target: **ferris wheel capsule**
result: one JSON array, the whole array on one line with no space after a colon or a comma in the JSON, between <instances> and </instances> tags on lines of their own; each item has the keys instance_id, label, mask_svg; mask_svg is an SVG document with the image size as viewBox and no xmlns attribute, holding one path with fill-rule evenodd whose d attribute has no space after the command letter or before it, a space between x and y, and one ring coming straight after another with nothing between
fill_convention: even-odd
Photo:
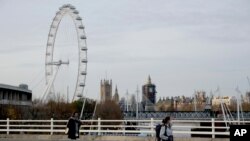
<instances>
[{"instance_id":1,"label":"ferris wheel capsule","mask_svg":"<svg viewBox=\"0 0 250 141\"><path fill-rule=\"evenodd\" d=\"M82 59L81 63L82 62L83 63L87 63L87 59Z\"/></svg>"},{"instance_id":2,"label":"ferris wheel capsule","mask_svg":"<svg viewBox=\"0 0 250 141\"><path fill-rule=\"evenodd\" d=\"M79 97L79 98L83 97L82 94L78 94L77 97Z\"/></svg>"},{"instance_id":3,"label":"ferris wheel capsule","mask_svg":"<svg viewBox=\"0 0 250 141\"><path fill-rule=\"evenodd\" d=\"M63 8L67 8L70 7L70 4L67 4L63 5Z\"/></svg>"},{"instance_id":4,"label":"ferris wheel capsule","mask_svg":"<svg viewBox=\"0 0 250 141\"><path fill-rule=\"evenodd\" d=\"M86 85L84 83L80 83L79 85L80 87L84 87Z\"/></svg>"},{"instance_id":5,"label":"ferris wheel capsule","mask_svg":"<svg viewBox=\"0 0 250 141\"><path fill-rule=\"evenodd\" d=\"M87 74L84 70L83 72L82 70L81 75L86 75Z\"/></svg>"},{"instance_id":6,"label":"ferris wheel capsule","mask_svg":"<svg viewBox=\"0 0 250 141\"><path fill-rule=\"evenodd\" d=\"M81 50L83 51L87 51L87 47L82 47Z\"/></svg>"},{"instance_id":7,"label":"ferris wheel capsule","mask_svg":"<svg viewBox=\"0 0 250 141\"><path fill-rule=\"evenodd\" d=\"M80 13L76 10L74 10L73 12L74 14L78 14Z\"/></svg>"},{"instance_id":8,"label":"ferris wheel capsule","mask_svg":"<svg viewBox=\"0 0 250 141\"><path fill-rule=\"evenodd\" d=\"M84 29L85 27L81 25L82 26L77 27L80 29Z\"/></svg>"},{"instance_id":9,"label":"ferris wheel capsule","mask_svg":"<svg viewBox=\"0 0 250 141\"><path fill-rule=\"evenodd\" d=\"M79 21L83 19L81 17L77 17L77 18L75 19Z\"/></svg>"},{"instance_id":10,"label":"ferris wheel capsule","mask_svg":"<svg viewBox=\"0 0 250 141\"><path fill-rule=\"evenodd\" d=\"M74 6L70 6L70 9L75 10L76 8Z\"/></svg>"},{"instance_id":11,"label":"ferris wheel capsule","mask_svg":"<svg viewBox=\"0 0 250 141\"><path fill-rule=\"evenodd\" d=\"M84 39L88 38L84 35L83 35L79 38Z\"/></svg>"}]
</instances>

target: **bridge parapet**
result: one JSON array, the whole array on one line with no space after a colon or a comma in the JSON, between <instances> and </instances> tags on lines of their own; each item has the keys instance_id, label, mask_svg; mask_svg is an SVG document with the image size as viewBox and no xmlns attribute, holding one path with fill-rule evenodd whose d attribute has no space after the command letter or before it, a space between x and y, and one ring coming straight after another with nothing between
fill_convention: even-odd
<instances>
[{"instance_id":1,"label":"bridge parapet","mask_svg":"<svg viewBox=\"0 0 250 141\"><path fill-rule=\"evenodd\" d=\"M161 123L161 120L151 118L149 121L148 119L142 120L100 120L102 119L94 120L82 120L83 125L81 127L80 132L82 135L86 135L95 137L96 135L105 136L125 136L150 137L154 137L155 133L154 129L157 124ZM67 120L56 120L52 119L48 120L12 120L6 119L8 120L0 120L0 135L35 135L39 136L42 135L65 135L65 132ZM229 136L229 127L225 125L225 121L220 120L211 118L213 119L199 120L194 119L192 120L173 120L173 132L175 137L180 138L190 138L196 136L200 136L207 137L212 139L220 136L227 137ZM241 124L243 123L250 124L250 120L246 121L226 121L226 122Z\"/></svg>"}]
</instances>

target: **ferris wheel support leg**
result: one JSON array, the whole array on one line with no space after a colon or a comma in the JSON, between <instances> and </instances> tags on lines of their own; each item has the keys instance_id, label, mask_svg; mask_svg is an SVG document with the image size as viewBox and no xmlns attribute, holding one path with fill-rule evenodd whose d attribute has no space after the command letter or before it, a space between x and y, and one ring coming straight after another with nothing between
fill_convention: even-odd
<instances>
[{"instance_id":1,"label":"ferris wheel support leg","mask_svg":"<svg viewBox=\"0 0 250 141\"><path fill-rule=\"evenodd\" d=\"M46 88L44 93L43 94L42 103L45 97L46 95L47 97L48 92L51 88L52 84L53 84L59 69L59 66L58 66L54 75L47 88Z\"/></svg>"},{"instance_id":2,"label":"ferris wheel support leg","mask_svg":"<svg viewBox=\"0 0 250 141\"><path fill-rule=\"evenodd\" d=\"M85 107L86 99L85 97L84 100L81 111L80 118L81 119L82 119L84 107Z\"/></svg>"}]
</instances>

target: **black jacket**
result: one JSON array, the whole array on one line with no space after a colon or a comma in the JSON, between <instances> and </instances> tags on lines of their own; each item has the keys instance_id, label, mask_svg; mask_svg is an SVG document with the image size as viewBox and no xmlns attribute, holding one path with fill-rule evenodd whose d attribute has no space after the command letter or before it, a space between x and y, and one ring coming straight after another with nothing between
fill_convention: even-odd
<instances>
[{"instance_id":1,"label":"black jacket","mask_svg":"<svg viewBox=\"0 0 250 141\"><path fill-rule=\"evenodd\" d=\"M69 128L68 133L68 138L73 139L79 138L79 133L80 128L81 124L81 121L77 119L71 117L68 121L67 126L68 130ZM77 122L78 124L78 131L76 131L76 126L75 128L76 124ZM76 132L78 135L78 136L76 136Z\"/></svg>"}]
</instances>

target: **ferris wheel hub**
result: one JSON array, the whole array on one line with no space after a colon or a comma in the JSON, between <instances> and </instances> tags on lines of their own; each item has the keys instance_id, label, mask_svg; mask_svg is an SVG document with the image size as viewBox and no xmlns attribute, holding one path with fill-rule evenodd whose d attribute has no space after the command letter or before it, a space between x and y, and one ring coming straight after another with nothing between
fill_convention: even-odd
<instances>
[{"instance_id":1,"label":"ferris wheel hub","mask_svg":"<svg viewBox=\"0 0 250 141\"><path fill-rule=\"evenodd\" d=\"M67 61L58 60L60 61L55 61L47 63L47 65L52 65L61 66L62 64L69 65L69 60Z\"/></svg>"}]
</instances>

